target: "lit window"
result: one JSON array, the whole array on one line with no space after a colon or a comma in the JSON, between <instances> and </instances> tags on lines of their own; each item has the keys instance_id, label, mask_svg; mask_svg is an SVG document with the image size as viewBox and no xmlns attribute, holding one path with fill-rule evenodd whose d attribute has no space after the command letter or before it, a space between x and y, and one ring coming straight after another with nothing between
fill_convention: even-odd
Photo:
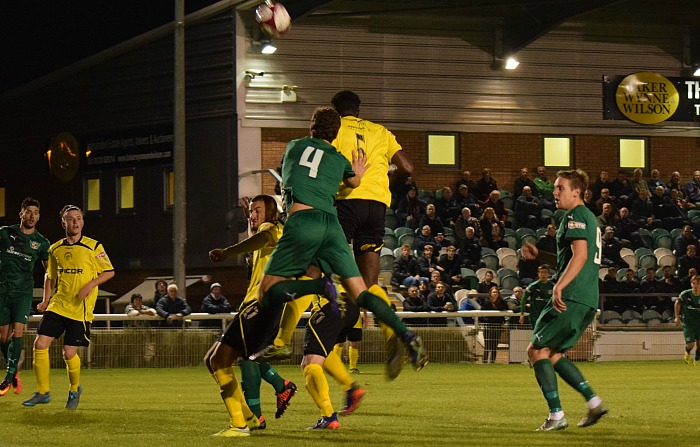
<instances>
[{"instance_id":1,"label":"lit window","mask_svg":"<svg viewBox=\"0 0 700 447\"><path fill-rule=\"evenodd\" d=\"M544 161L544 166L548 167L565 168L571 168L573 164L573 154L572 150L571 137L561 136L552 136L550 137L544 137L543 141Z\"/></svg>"},{"instance_id":2,"label":"lit window","mask_svg":"<svg viewBox=\"0 0 700 447\"><path fill-rule=\"evenodd\" d=\"M440 167L459 167L459 134L455 133L443 134L431 133L427 135L427 158L429 166Z\"/></svg>"},{"instance_id":3,"label":"lit window","mask_svg":"<svg viewBox=\"0 0 700 447\"><path fill-rule=\"evenodd\" d=\"M118 175L118 199L119 203L118 210L120 211L129 210L133 210L134 206L134 176L130 174L128 175Z\"/></svg>"},{"instance_id":4,"label":"lit window","mask_svg":"<svg viewBox=\"0 0 700 447\"><path fill-rule=\"evenodd\" d=\"M86 210L87 212L96 211L100 211L101 207L100 200L100 178L87 178L85 182L85 192Z\"/></svg>"},{"instance_id":5,"label":"lit window","mask_svg":"<svg viewBox=\"0 0 700 447\"><path fill-rule=\"evenodd\" d=\"M619 143L619 152L620 168L647 168L647 162L648 158L647 149L646 138L620 138Z\"/></svg>"}]
</instances>

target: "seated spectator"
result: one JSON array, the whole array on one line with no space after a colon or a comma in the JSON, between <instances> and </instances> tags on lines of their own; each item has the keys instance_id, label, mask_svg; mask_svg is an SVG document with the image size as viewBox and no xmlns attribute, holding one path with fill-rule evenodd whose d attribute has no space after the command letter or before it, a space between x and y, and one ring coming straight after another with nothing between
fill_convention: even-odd
<instances>
[{"instance_id":1,"label":"seated spectator","mask_svg":"<svg viewBox=\"0 0 700 447\"><path fill-rule=\"evenodd\" d=\"M438 270L437 261L437 257L434 256L434 249L432 245L425 245L422 255L417 258L418 272L417 270L418 275L422 278L429 278L434 271Z\"/></svg>"},{"instance_id":2,"label":"seated spectator","mask_svg":"<svg viewBox=\"0 0 700 447\"><path fill-rule=\"evenodd\" d=\"M598 208L597 216L603 213L603 205L607 203L611 206L614 215L618 215L618 209L616 205L615 198L612 196L607 188L602 188L600 197L596 200L596 204Z\"/></svg>"},{"instance_id":3,"label":"seated spectator","mask_svg":"<svg viewBox=\"0 0 700 447\"><path fill-rule=\"evenodd\" d=\"M593 198L593 194L591 190L587 189L584 194L584 204L596 217L599 213L598 207L596 202Z\"/></svg>"},{"instance_id":4,"label":"seated spectator","mask_svg":"<svg viewBox=\"0 0 700 447\"><path fill-rule=\"evenodd\" d=\"M516 313L520 313L521 305L524 292L522 286L517 286L513 288L513 293L509 296L504 299L508 309Z\"/></svg>"},{"instance_id":5,"label":"seated spectator","mask_svg":"<svg viewBox=\"0 0 700 447\"><path fill-rule=\"evenodd\" d=\"M429 282L421 280L418 287L419 294L426 303L427 303L427 298L431 291L429 286Z\"/></svg>"},{"instance_id":6,"label":"seated spectator","mask_svg":"<svg viewBox=\"0 0 700 447\"><path fill-rule=\"evenodd\" d=\"M503 231L504 231L501 225L494 225L492 228L492 241L489 247L495 251L496 251L500 248L508 248L509 246L508 242L504 239L504 235Z\"/></svg>"},{"instance_id":7,"label":"seated spectator","mask_svg":"<svg viewBox=\"0 0 700 447\"><path fill-rule=\"evenodd\" d=\"M633 250L646 246L639 232L639 225L634 220L630 218L628 208L622 207L620 210L620 216L615 225L615 232L624 246L632 249Z\"/></svg>"},{"instance_id":8,"label":"seated spectator","mask_svg":"<svg viewBox=\"0 0 700 447\"><path fill-rule=\"evenodd\" d=\"M625 276L619 283L618 290L619 288L619 293L634 293L639 291L640 284L635 275L634 270L629 268L625 270Z\"/></svg>"},{"instance_id":9,"label":"seated spectator","mask_svg":"<svg viewBox=\"0 0 700 447\"><path fill-rule=\"evenodd\" d=\"M151 327L151 321L138 318L142 316L154 316L157 314L155 309L153 309L143 304L143 297L139 294L132 294L130 300L130 304L126 306L125 313L133 320L126 321L124 326L133 328L140 327Z\"/></svg>"},{"instance_id":10,"label":"seated spectator","mask_svg":"<svg viewBox=\"0 0 700 447\"><path fill-rule=\"evenodd\" d=\"M600 293L612 294L619 293L619 284L617 278L617 267L612 266L608 268L608 271L603 279L600 288Z\"/></svg>"},{"instance_id":11,"label":"seated spectator","mask_svg":"<svg viewBox=\"0 0 700 447\"><path fill-rule=\"evenodd\" d=\"M648 194L649 188L648 184L643 177L643 172L641 168L636 168L633 172L633 177L630 181L630 183L633 188L635 192L634 194L634 198L638 197L640 191L645 190Z\"/></svg>"},{"instance_id":12,"label":"seated spectator","mask_svg":"<svg viewBox=\"0 0 700 447\"><path fill-rule=\"evenodd\" d=\"M476 237L475 232L473 227L467 227L465 232L466 237L461 240L459 254L460 262L462 266L476 271L480 267L481 257L481 250L482 248L480 240Z\"/></svg>"},{"instance_id":13,"label":"seated spectator","mask_svg":"<svg viewBox=\"0 0 700 447\"><path fill-rule=\"evenodd\" d=\"M602 194L602 190L605 189L609 190L611 188L612 184L608 177L608 171L602 170L596 180L591 187L593 197L593 201L596 203ZM596 215L600 214L601 210L599 206L598 212L594 213Z\"/></svg>"},{"instance_id":14,"label":"seated spectator","mask_svg":"<svg viewBox=\"0 0 700 447\"><path fill-rule=\"evenodd\" d=\"M482 176L477 183L477 189L474 193L479 201L485 201L488 197L491 191L499 189L496 181L491 175L491 170L488 168L484 168L482 171Z\"/></svg>"},{"instance_id":15,"label":"seated spectator","mask_svg":"<svg viewBox=\"0 0 700 447\"><path fill-rule=\"evenodd\" d=\"M660 171L657 169L653 169L651 172L651 179L647 182L649 189L650 193L654 194L657 187L661 186L663 189L663 195L670 196L670 190L668 187L661 179Z\"/></svg>"},{"instance_id":16,"label":"seated spectator","mask_svg":"<svg viewBox=\"0 0 700 447\"><path fill-rule=\"evenodd\" d=\"M599 228L603 229L609 226L614 227L617 223L618 218L615 214L612 205L608 203L604 203L602 206L602 210L601 214L597 216L597 220Z\"/></svg>"},{"instance_id":17,"label":"seated spectator","mask_svg":"<svg viewBox=\"0 0 700 447\"><path fill-rule=\"evenodd\" d=\"M680 183L681 177L679 171L673 171L671 175L670 179L667 185L671 191L677 190L679 195L679 199L683 201L688 209L695 208L694 204L687 202L688 198L687 197L685 185Z\"/></svg>"},{"instance_id":18,"label":"seated spectator","mask_svg":"<svg viewBox=\"0 0 700 447\"><path fill-rule=\"evenodd\" d=\"M457 310L457 304L452 294L448 292L446 284L440 281L435 286L434 292L430 293L428 297L427 304L430 311L437 312L452 312ZM447 321L446 319L438 319L432 318L430 323L434 325L446 325Z\"/></svg>"},{"instance_id":19,"label":"seated spectator","mask_svg":"<svg viewBox=\"0 0 700 447\"><path fill-rule=\"evenodd\" d=\"M435 235L436 246L440 246L442 248L441 249L446 247L450 245L454 245L456 243L455 242L445 236L444 233L440 232Z\"/></svg>"},{"instance_id":20,"label":"seated spectator","mask_svg":"<svg viewBox=\"0 0 700 447\"><path fill-rule=\"evenodd\" d=\"M688 209L686 205L686 201L681 198L678 190L672 188L670 195L672 205L677 218L673 221L677 225L679 217L683 224L688 224ZM682 226L674 226L674 228L679 228Z\"/></svg>"},{"instance_id":21,"label":"seated spectator","mask_svg":"<svg viewBox=\"0 0 700 447\"><path fill-rule=\"evenodd\" d=\"M528 186L524 186L521 194L516 201L515 206L515 217L518 227L525 227L536 230L539 225L539 217L541 213L542 207L537 197L533 195L532 189Z\"/></svg>"},{"instance_id":22,"label":"seated spectator","mask_svg":"<svg viewBox=\"0 0 700 447\"><path fill-rule=\"evenodd\" d=\"M676 257L682 256L683 254L687 253L687 248L689 245L693 245L700 249L697 237L692 233L692 227L689 225L685 225L682 229L681 235L677 237L674 243L674 247L673 252Z\"/></svg>"},{"instance_id":23,"label":"seated spectator","mask_svg":"<svg viewBox=\"0 0 700 447\"><path fill-rule=\"evenodd\" d=\"M670 231L674 228L682 226L682 218L678 217L676 208L671 199L670 195L665 195L663 186L657 186L654 191L654 195L650 198L653 209L653 215L655 219L661 220L663 227Z\"/></svg>"},{"instance_id":24,"label":"seated spectator","mask_svg":"<svg viewBox=\"0 0 700 447\"><path fill-rule=\"evenodd\" d=\"M700 270L700 258L697 254L697 247L692 244L687 246L685 255L681 256L677 259L677 271L679 278L683 278L688 276L691 269Z\"/></svg>"},{"instance_id":25,"label":"seated spectator","mask_svg":"<svg viewBox=\"0 0 700 447\"><path fill-rule=\"evenodd\" d=\"M396 215L401 226L403 226L414 229L418 228L421 216L425 213L426 203L417 197L417 188L411 186L404 197L399 200L396 210Z\"/></svg>"},{"instance_id":26,"label":"seated spectator","mask_svg":"<svg viewBox=\"0 0 700 447\"><path fill-rule=\"evenodd\" d=\"M220 283L213 283L210 287L210 292L203 300L201 308L201 312L211 314L230 313L234 310L229 303L225 296L222 295L221 290L222 289ZM205 320L200 323L201 327L221 328L222 324L221 320Z\"/></svg>"},{"instance_id":27,"label":"seated spectator","mask_svg":"<svg viewBox=\"0 0 700 447\"><path fill-rule=\"evenodd\" d=\"M620 314L626 310L641 310L641 303L638 296L619 296L614 298L608 297L605 303L605 310L612 310L616 311ZM639 292L639 282L636 278L633 270L628 268L625 272L625 277L617 283L617 293L624 294L635 294Z\"/></svg>"},{"instance_id":28,"label":"seated spectator","mask_svg":"<svg viewBox=\"0 0 700 447\"><path fill-rule=\"evenodd\" d=\"M614 228L610 226L606 227L602 239L602 254L601 265L610 267L621 268L629 268L629 264L620 256L620 251L623 247L621 242L614 236Z\"/></svg>"},{"instance_id":29,"label":"seated spectator","mask_svg":"<svg viewBox=\"0 0 700 447\"><path fill-rule=\"evenodd\" d=\"M537 175L533 181L537 188L539 194L538 197L543 207L554 211L556 208L553 193L554 186L547 176L545 167L540 165L537 169Z\"/></svg>"},{"instance_id":30,"label":"seated spectator","mask_svg":"<svg viewBox=\"0 0 700 447\"><path fill-rule=\"evenodd\" d=\"M630 217L634 220L641 226L647 225L647 219L652 217L654 209L649 198L649 193L647 189L640 189L636 198L633 202L630 211Z\"/></svg>"},{"instance_id":31,"label":"seated spectator","mask_svg":"<svg viewBox=\"0 0 700 447\"><path fill-rule=\"evenodd\" d=\"M462 185L458 191L456 198L457 205L461 208L465 207L469 208L474 216L480 216L482 212L482 207L479 200L476 196L471 193L467 186Z\"/></svg>"},{"instance_id":32,"label":"seated spectator","mask_svg":"<svg viewBox=\"0 0 700 447\"><path fill-rule=\"evenodd\" d=\"M623 170L619 171L616 179L612 183L610 191L615 198L616 205L618 209L622 207L630 207L634 194L634 189L630 182L629 183L627 172Z\"/></svg>"},{"instance_id":33,"label":"seated spectator","mask_svg":"<svg viewBox=\"0 0 700 447\"><path fill-rule=\"evenodd\" d=\"M464 170L462 174L462 178L456 182L455 191L459 191L460 187L463 185L467 186L469 191L473 192L477 190L477 185L475 181L471 177L471 172L468 170Z\"/></svg>"},{"instance_id":34,"label":"seated spectator","mask_svg":"<svg viewBox=\"0 0 700 447\"><path fill-rule=\"evenodd\" d=\"M424 279L427 283L428 279L427 277L421 278L418 272L418 262L412 254L410 245L406 244L402 244L401 249L401 256L397 259L394 260L391 280L390 281L393 286L398 288L403 286L408 288L412 286L418 286L420 280Z\"/></svg>"},{"instance_id":35,"label":"seated spectator","mask_svg":"<svg viewBox=\"0 0 700 447\"><path fill-rule=\"evenodd\" d=\"M484 209L489 208L493 208L496 218L506 227L511 227L510 223L507 221L508 213L506 208L505 203L501 198L501 194L499 190L493 190L490 194L488 199L483 203L482 208Z\"/></svg>"},{"instance_id":36,"label":"seated spectator","mask_svg":"<svg viewBox=\"0 0 700 447\"><path fill-rule=\"evenodd\" d=\"M481 304L477 301L476 290L471 290L472 293L466 298L461 300L459 304L459 311L466 311L481 310ZM462 319L465 324L474 324L474 319L471 317L463 317Z\"/></svg>"},{"instance_id":37,"label":"seated spectator","mask_svg":"<svg viewBox=\"0 0 700 447\"><path fill-rule=\"evenodd\" d=\"M426 312L430 310L425 299L419 294L418 286L412 285L408 287L407 294L403 302L403 310L409 312ZM412 325L423 325L428 324L427 318L403 318L404 323Z\"/></svg>"},{"instance_id":38,"label":"seated spectator","mask_svg":"<svg viewBox=\"0 0 700 447\"><path fill-rule=\"evenodd\" d=\"M493 208L486 208L479 222L481 232L482 246L493 248L495 250L500 247L494 248L494 234L498 234L503 235L505 231L503 225L496 217Z\"/></svg>"},{"instance_id":39,"label":"seated spectator","mask_svg":"<svg viewBox=\"0 0 700 447\"><path fill-rule=\"evenodd\" d=\"M156 307L157 314L164 320L160 323L160 327L171 328L183 327L183 323L184 317L191 314L191 309L183 297L178 296L178 286L175 284L170 284L167 289L167 295L159 300Z\"/></svg>"},{"instance_id":40,"label":"seated spectator","mask_svg":"<svg viewBox=\"0 0 700 447\"><path fill-rule=\"evenodd\" d=\"M546 233L541 236L536 245L539 251L544 251L550 253L557 253L557 246L556 235L557 229L554 224L548 224Z\"/></svg>"},{"instance_id":41,"label":"seated spectator","mask_svg":"<svg viewBox=\"0 0 700 447\"><path fill-rule=\"evenodd\" d=\"M645 276L640 282L639 290L643 293L660 293L660 283L656 277L656 270L652 267L648 267L645 272Z\"/></svg>"},{"instance_id":42,"label":"seated spectator","mask_svg":"<svg viewBox=\"0 0 700 447\"><path fill-rule=\"evenodd\" d=\"M416 184L411 175L396 175L390 184L391 198L391 208L395 210L397 209L400 200L405 197L408 193L409 189L413 188L417 191L418 189Z\"/></svg>"},{"instance_id":43,"label":"seated spectator","mask_svg":"<svg viewBox=\"0 0 700 447\"><path fill-rule=\"evenodd\" d=\"M442 282L445 286L448 292L452 294L452 288L448 285L442 281L442 274L441 270L435 270L431 273L428 284L428 287L431 293L434 292L436 287L438 283Z\"/></svg>"},{"instance_id":44,"label":"seated spectator","mask_svg":"<svg viewBox=\"0 0 700 447\"><path fill-rule=\"evenodd\" d=\"M152 303L150 303L154 308L158 301L163 297L167 296L167 287L168 285L166 281L161 279L156 281L155 286L154 297Z\"/></svg>"},{"instance_id":45,"label":"seated spectator","mask_svg":"<svg viewBox=\"0 0 700 447\"><path fill-rule=\"evenodd\" d=\"M489 292L492 287L497 287L497 283L493 282L494 274L492 270L487 270L484 275L484 277L481 282L478 283L477 288L477 293L484 294ZM481 305L483 305L483 298L480 297L478 300Z\"/></svg>"},{"instance_id":46,"label":"seated spectator","mask_svg":"<svg viewBox=\"0 0 700 447\"><path fill-rule=\"evenodd\" d=\"M687 290L691 288L690 279L698 274L698 270L692 268L688 271L688 275L680 278L681 284L683 290Z\"/></svg>"},{"instance_id":47,"label":"seated spectator","mask_svg":"<svg viewBox=\"0 0 700 447\"><path fill-rule=\"evenodd\" d=\"M421 233L414 238L413 247L417 252L420 256L427 245L431 245L434 249L434 254L440 251L442 247L440 244L438 244L434 236L432 235L430 226L425 225L421 227Z\"/></svg>"},{"instance_id":48,"label":"seated spectator","mask_svg":"<svg viewBox=\"0 0 700 447\"><path fill-rule=\"evenodd\" d=\"M484 344L483 363L487 363L489 356L491 364L495 362L498 343L500 339L503 329L504 317L494 316L490 317L480 317L479 321L484 333ZM507 306L502 298L498 286L493 286L488 293L488 298L482 306L482 311L488 310L501 311L507 311Z\"/></svg>"},{"instance_id":49,"label":"seated spectator","mask_svg":"<svg viewBox=\"0 0 700 447\"><path fill-rule=\"evenodd\" d=\"M461 270L461 264L458 256L456 247L453 245L449 245L445 254L441 255L438 261L438 266L443 269L441 273L444 282L450 286L460 286L462 281Z\"/></svg>"},{"instance_id":50,"label":"seated spectator","mask_svg":"<svg viewBox=\"0 0 700 447\"><path fill-rule=\"evenodd\" d=\"M663 266L663 277L660 282L661 293L674 294L674 296L683 291L681 282L678 277L674 275L674 269L670 266ZM651 307L661 313L665 310L673 310L673 303L671 297L659 297L656 304Z\"/></svg>"},{"instance_id":51,"label":"seated spectator","mask_svg":"<svg viewBox=\"0 0 700 447\"><path fill-rule=\"evenodd\" d=\"M444 227L441 219L437 216L435 204L426 204L425 214L421 216L419 223L419 227L423 228L426 226L430 227L431 233L429 234L436 235L439 233L444 233Z\"/></svg>"},{"instance_id":52,"label":"seated spectator","mask_svg":"<svg viewBox=\"0 0 700 447\"><path fill-rule=\"evenodd\" d=\"M471 215L471 210L467 207L462 208L460 217L456 221L454 225L454 231L457 238L457 242L461 244L461 240L465 237L465 231L467 227L471 227L474 229L474 233L477 238L480 238L480 229L479 220Z\"/></svg>"},{"instance_id":53,"label":"seated spectator","mask_svg":"<svg viewBox=\"0 0 700 447\"><path fill-rule=\"evenodd\" d=\"M695 206L695 208L700 208L700 171L694 171L692 180L685 184L685 195L687 201Z\"/></svg>"},{"instance_id":54,"label":"seated spectator","mask_svg":"<svg viewBox=\"0 0 700 447\"><path fill-rule=\"evenodd\" d=\"M440 219L443 225L453 226L460 213L460 207L452 191L448 186L441 189L441 196L437 199L435 204L437 215Z\"/></svg>"}]
</instances>

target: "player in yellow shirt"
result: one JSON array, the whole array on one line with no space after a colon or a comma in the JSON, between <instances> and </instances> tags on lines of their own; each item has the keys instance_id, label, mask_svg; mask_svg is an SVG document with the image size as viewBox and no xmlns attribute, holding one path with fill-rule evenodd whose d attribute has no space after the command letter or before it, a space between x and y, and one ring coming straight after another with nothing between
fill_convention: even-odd
<instances>
[{"instance_id":1,"label":"player in yellow shirt","mask_svg":"<svg viewBox=\"0 0 700 447\"><path fill-rule=\"evenodd\" d=\"M253 198L248 205L250 230L255 234L240 242L224 249L219 248L210 251L209 256L213 262L220 262L236 254L253 251L253 270L247 291L238 313L219 340L214 344L205 357L205 364L221 389L221 395L230 417L230 426L215 435L225 437L249 436L251 429L265 429L266 423L261 414L260 401L260 386L262 377L275 388L277 399L277 407L276 418L281 417L298 389L294 383L284 379L267 363L256 363L246 359L249 355L257 351L277 330L276 324L271 330L267 325L257 324L262 321L278 321L281 308L260 308L257 299L257 292L263 270L272 251L282 234L283 225L277 220L277 204L272 196L260 195ZM242 379L240 388L235 376L232 365L239 357L244 357L240 364Z\"/></svg>"},{"instance_id":2,"label":"player in yellow shirt","mask_svg":"<svg viewBox=\"0 0 700 447\"><path fill-rule=\"evenodd\" d=\"M48 267L44 285L43 301L36 308L45 314L38 328L33 350L34 358L33 363L38 389L31 398L22 404L28 407L48 403L51 399L49 380L50 367L49 348L53 340L64 334L63 352L70 384L67 402L65 408L73 410L77 409L82 391L80 383L80 359L77 353L79 346L88 346L90 341L90 329L99 286L113 277L115 272L104 248L101 243L82 234L84 224L82 209L73 205L65 205L60 213L62 224L67 236L49 247Z\"/></svg>"}]
</instances>

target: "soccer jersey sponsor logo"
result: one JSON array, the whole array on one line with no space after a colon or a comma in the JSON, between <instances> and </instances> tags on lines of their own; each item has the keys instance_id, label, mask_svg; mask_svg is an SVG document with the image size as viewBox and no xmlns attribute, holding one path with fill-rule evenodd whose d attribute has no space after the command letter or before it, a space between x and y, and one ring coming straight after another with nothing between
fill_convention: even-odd
<instances>
[{"instance_id":1,"label":"soccer jersey sponsor logo","mask_svg":"<svg viewBox=\"0 0 700 447\"><path fill-rule=\"evenodd\" d=\"M95 259L99 259L102 258L106 256L106 254L104 251L95 256Z\"/></svg>"},{"instance_id":2,"label":"soccer jersey sponsor logo","mask_svg":"<svg viewBox=\"0 0 700 447\"><path fill-rule=\"evenodd\" d=\"M585 230L586 228L586 224L582 222L578 222L571 220L567 225L568 229L580 229Z\"/></svg>"},{"instance_id":3,"label":"soccer jersey sponsor logo","mask_svg":"<svg viewBox=\"0 0 700 447\"><path fill-rule=\"evenodd\" d=\"M58 271L59 274L81 274L85 271L81 268L69 268L65 269L59 268Z\"/></svg>"},{"instance_id":4,"label":"soccer jersey sponsor logo","mask_svg":"<svg viewBox=\"0 0 700 447\"><path fill-rule=\"evenodd\" d=\"M243 314L243 318L247 320L254 318L259 313L259 309L258 306L250 306Z\"/></svg>"}]
</instances>

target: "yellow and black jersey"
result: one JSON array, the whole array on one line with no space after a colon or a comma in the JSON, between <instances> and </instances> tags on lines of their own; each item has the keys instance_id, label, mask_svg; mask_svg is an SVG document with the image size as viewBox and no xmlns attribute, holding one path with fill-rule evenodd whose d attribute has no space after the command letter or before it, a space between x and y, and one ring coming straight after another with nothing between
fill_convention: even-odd
<instances>
[{"instance_id":1,"label":"yellow and black jersey","mask_svg":"<svg viewBox=\"0 0 700 447\"><path fill-rule=\"evenodd\" d=\"M361 149L365 152L369 166L362 179L360 186L354 189L346 187L342 182L337 196L337 200L355 199L374 200L389 206L391 199L389 188L388 167L394 155L402 149L394 135L383 126L370 121L351 116L346 116L341 119L341 126L337 137L332 143L348 160L352 161L352 152Z\"/></svg>"},{"instance_id":2,"label":"yellow and black jersey","mask_svg":"<svg viewBox=\"0 0 700 447\"><path fill-rule=\"evenodd\" d=\"M56 293L52 296L47 309L60 315L74 320L91 322L98 292L98 288L94 287L84 301L77 297L81 288L105 271L114 271L113 267L101 243L84 235L77 243L69 244L65 238L53 244L49 249L49 254L47 276L52 280L56 280Z\"/></svg>"},{"instance_id":3,"label":"yellow and black jersey","mask_svg":"<svg viewBox=\"0 0 700 447\"><path fill-rule=\"evenodd\" d=\"M258 289L265 266L275 246L282 235L283 225L278 222L263 222L258 228L257 234L267 231L272 237L269 243L260 249L254 252L253 261L253 267L249 284L245 297L241 306L243 306L252 300L257 300Z\"/></svg>"}]
</instances>

